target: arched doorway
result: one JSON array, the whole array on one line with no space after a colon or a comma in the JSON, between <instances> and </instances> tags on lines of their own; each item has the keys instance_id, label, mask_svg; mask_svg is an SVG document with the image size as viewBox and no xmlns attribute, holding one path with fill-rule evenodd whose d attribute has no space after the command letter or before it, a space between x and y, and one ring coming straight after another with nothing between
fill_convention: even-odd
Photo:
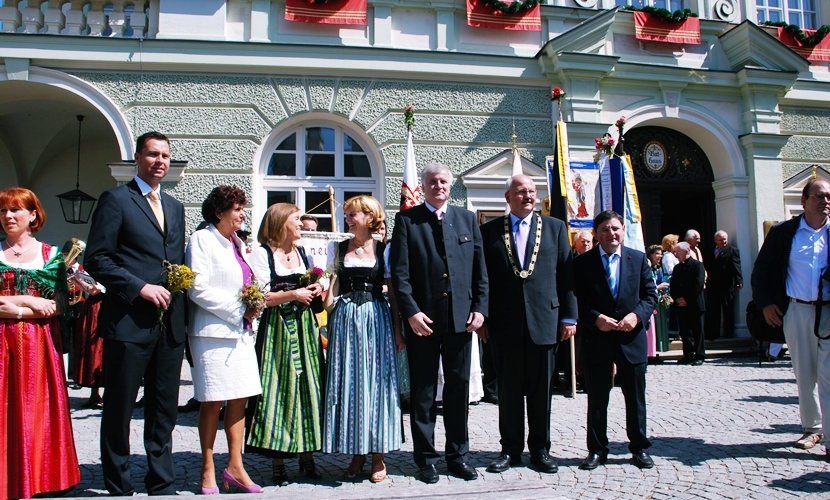
<instances>
[{"instance_id":1,"label":"arched doorway","mask_svg":"<svg viewBox=\"0 0 830 500\"><path fill-rule=\"evenodd\" d=\"M681 239L689 228L700 231L702 250L706 256L713 251L712 236L717 229L713 185L714 178L710 161L699 145L686 135L668 128L653 126L643 126L629 130L624 136L625 151L630 157L636 180L643 221L644 236L646 245L659 243L665 234L679 234Z\"/></svg>"}]
</instances>

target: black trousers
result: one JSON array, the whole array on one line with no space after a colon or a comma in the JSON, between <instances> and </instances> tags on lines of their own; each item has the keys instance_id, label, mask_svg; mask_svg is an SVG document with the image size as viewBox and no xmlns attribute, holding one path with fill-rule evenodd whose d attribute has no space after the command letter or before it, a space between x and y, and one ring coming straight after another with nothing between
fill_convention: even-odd
<instances>
[{"instance_id":1,"label":"black trousers","mask_svg":"<svg viewBox=\"0 0 830 500\"><path fill-rule=\"evenodd\" d=\"M617 366L617 377L623 393L626 409L626 428L629 441L629 450L634 454L650 447L651 443L647 437L645 388L647 362L631 364L618 344L597 345L586 341L583 353L585 364L585 378L588 400L587 447L590 452L601 453L608 453L607 420L607 410L613 382L613 364Z\"/></svg>"},{"instance_id":2,"label":"black trousers","mask_svg":"<svg viewBox=\"0 0 830 500\"><path fill-rule=\"evenodd\" d=\"M704 312L691 311L684 307L678 307L678 313L680 330L680 334L683 346L684 359L701 360L705 360L705 350L703 324L704 324Z\"/></svg>"},{"instance_id":3,"label":"black trousers","mask_svg":"<svg viewBox=\"0 0 830 500\"><path fill-rule=\"evenodd\" d=\"M493 396L498 397L498 380L492 345L492 342L483 342L479 339L472 340L479 342L480 352L481 354L480 359L482 371L482 377L484 396L486 397Z\"/></svg>"},{"instance_id":4,"label":"black trousers","mask_svg":"<svg viewBox=\"0 0 830 500\"><path fill-rule=\"evenodd\" d=\"M175 343L170 335L161 334L156 341L145 343L135 343L106 339L104 345L104 406L102 414L100 443L102 464L105 486L111 495L131 495L135 490L131 481L130 456L130 423L138 391L143 377L145 388L144 429L144 444L148 465L144 481L147 493L151 495L173 495L176 476L172 456L172 432L176 423L180 375L183 356L184 343Z\"/></svg>"},{"instance_id":5,"label":"black trousers","mask_svg":"<svg viewBox=\"0 0 830 500\"><path fill-rule=\"evenodd\" d=\"M731 337L734 332L734 292L726 291L719 291L712 288L707 288L706 292L707 298L707 307L705 327L705 338L711 340L718 338L720 336L721 318L723 319L723 333L725 337Z\"/></svg>"},{"instance_id":6,"label":"black trousers","mask_svg":"<svg viewBox=\"0 0 830 500\"><path fill-rule=\"evenodd\" d=\"M443 396L443 417L446 435L445 457L448 464L465 462L469 448L468 429L467 425L472 344L472 335L468 332L434 332L427 337L416 336L405 321L405 327L410 375L410 417L415 463L420 467L438 462L440 457L434 446L434 431L437 414L436 398L439 357L442 361L444 377Z\"/></svg>"},{"instance_id":7,"label":"black trousers","mask_svg":"<svg viewBox=\"0 0 830 500\"><path fill-rule=\"evenodd\" d=\"M521 337L497 343L492 346L497 369L499 393L499 424L502 452L517 457L524 450L525 422L525 402L527 410L528 433L527 440L528 450L533 453L550 450L550 418L551 406L550 383L554 368L557 344L549 345L534 345L525 325Z\"/></svg>"}]
</instances>

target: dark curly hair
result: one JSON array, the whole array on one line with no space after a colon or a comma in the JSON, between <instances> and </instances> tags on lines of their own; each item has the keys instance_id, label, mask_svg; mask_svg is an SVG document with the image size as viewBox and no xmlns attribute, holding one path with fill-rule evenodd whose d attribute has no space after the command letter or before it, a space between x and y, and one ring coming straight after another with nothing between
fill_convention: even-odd
<instances>
[{"instance_id":1,"label":"dark curly hair","mask_svg":"<svg viewBox=\"0 0 830 500\"><path fill-rule=\"evenodd\" d=\"M247 205L247 199L244 191L235 186L220 185L212 190L202 204L201 212L204 220L215 225L219 220L219 214L231 209L238 204Z\"/></svg>"}]
</instances>

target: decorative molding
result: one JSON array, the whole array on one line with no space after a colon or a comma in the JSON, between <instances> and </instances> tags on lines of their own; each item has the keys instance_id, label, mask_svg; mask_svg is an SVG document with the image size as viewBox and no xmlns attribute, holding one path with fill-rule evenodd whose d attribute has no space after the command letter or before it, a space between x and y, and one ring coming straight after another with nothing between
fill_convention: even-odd
<instances>
[{"instance_id":1,"label":"decorative molding","mask_svg":"<svg viewBox=\"0 0 830 500\"><path fill-rule=\"evenodd\" d=\"M713 6L713 13L716 18L725 21L733 21L738 16L739 12L738 6L735 4L735 0L717 0Z\"/></svg>"},{"instance_id":2,"label":"decorative molding","mask_svg":"<svg viewBox=\"0 0 830 500\"><path fill-rule=\"evenodd\" d=\"M599 13L584 21L547 42L537 54L538 59L542 54L553 60L557 54L564 52L593 53L599 53L606 43L611 28L619 8L613 8Z\"/></svg>"},{"instance_id":3,"label":"decorative molding","mask_svg":"<svg viewBox=\"0 0 830 500\"><path fill-rule=\"evenodd\" d=\"M745 21L718 37L727 56L731 70L736 71L746 67L759 67L764 69L795 73L795 76L809 69L809 62L801 56L783 44L764 29L749 21Z\"/></svg>"},{"instance_id":4,"label":"decorative molding","mask_svg":"<svg viewBox=\"0 0 830 500\"><path fill-rule=\"evenodd\" d=\"M134 178L136 174L136 166L133 160L128 161L108 162L107 165L110 169L112 177L118 182L128 182ZM167 174L162 181L168 183L178 183L183 179L185 170L189 161L180 161L172 160Z\"/></svg>"},{"instance_id":5,"label":"decorative molding","mask_svg":"<svg viewBox=\"0 0 830 500\"><path fill-rule=\"evenodd\" d=\"M598 0L574 0L575 3L579 6L585 8L593 8L597 6Z\"/></svg>"}]
</instances>

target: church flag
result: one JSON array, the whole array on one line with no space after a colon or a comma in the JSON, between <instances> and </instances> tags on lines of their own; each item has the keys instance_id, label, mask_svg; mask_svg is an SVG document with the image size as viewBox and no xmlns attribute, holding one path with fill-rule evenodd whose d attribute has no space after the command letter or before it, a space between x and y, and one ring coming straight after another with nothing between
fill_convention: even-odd
<instances>
[{"instance_id":1,"label":"church flag","mask_svg":"<svg viewBox=\"0 0 830 500\"><path fill-rule=\"evenodd\" d=\"M568 152L567 129L566 123L562 120L557 120L554 147L554 154L546 157L546 165L548 185L549 207L550 215L561 220L567 224L569 220L567 207L568 203L567 178L567 173L569 169L568 160Z\"/></svg>"}]
</instances>

